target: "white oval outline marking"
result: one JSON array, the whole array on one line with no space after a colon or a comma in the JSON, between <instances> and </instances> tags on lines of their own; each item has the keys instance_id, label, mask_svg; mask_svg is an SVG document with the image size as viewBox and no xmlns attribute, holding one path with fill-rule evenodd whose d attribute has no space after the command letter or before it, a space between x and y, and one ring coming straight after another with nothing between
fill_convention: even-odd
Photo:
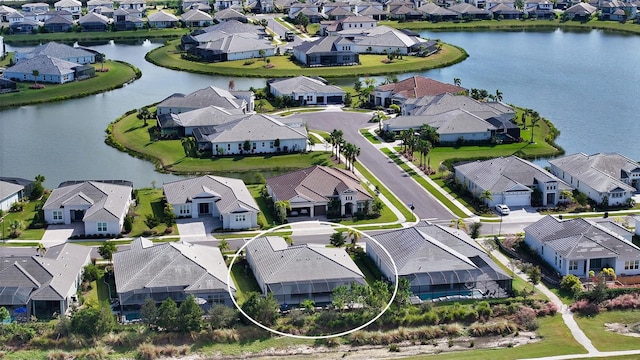
<instances>
[{"instance_id":1,"label":"white oval outline marking","mask_svg":"<svg viewBox=\"0 0 640 360\"><path fill-rule=\"evenodd\" d=\"M321 339L325 339L344 336L365 328L374 322L384 314L389 308L397 295L399 278L397 267L395 262L386 248L373 238L364 232L353 227L325 221L305 221L300 223L307 223L311 222L315 224L325 225L329 225L336 229L345 229L354 230L360 233L380 246L391 261L394 270L395 278L395 284L393 293L389 301L380 313L367 322L353 329L345 331L340 333L327 335L313 336L298 335L286 333L273 329L262 324L246 314L241 308L237 302L231 291L231 270L239 255L250 242L271 232L292 225L290 224L283 224L270 229L266 230L255 236L248 241L235 253L227 272L227 290L235 307L239 310L241 314L253 323L263 329L278 335L301 339L309 339L314 340Z\"/></svg>"}]
</instances>

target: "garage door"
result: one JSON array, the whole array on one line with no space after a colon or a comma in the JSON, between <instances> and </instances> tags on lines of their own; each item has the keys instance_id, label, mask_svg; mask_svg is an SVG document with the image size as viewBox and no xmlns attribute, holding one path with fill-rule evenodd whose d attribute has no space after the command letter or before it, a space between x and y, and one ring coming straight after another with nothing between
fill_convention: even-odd
<instances>
[{"instance_id":1,"label":"garage door","mask_svg":"<svg viewBox=\"0 0 640 360\"><path fill-rule=\"evenodd\" d=\"M327 103L330 104L339 104L343 102L342 97L343 96L328 96L327 99Z\"/></svg>"},{"instance_id":2,"label":"garage door","mask_svg":"<svg viewBox=\"0 0 640 360\"><path fill-rule=\"evenodd\" d=\"M530 193L526 192L528 193L509 193L505 194L505 200L504 202L507 206L512 207L525 206L529 206L531 202L530 199Z\"/></svg>"},{"instance_id":3,"label":"garage door","mask_svg":"<svg viewBox=\"0 0 640 360\"><path fill-rule=\"evenodd\" d=\"M320 206L314 206L314 215L317 216L322 215L326 215L326 207L322 205L318 205Z\"/></svg>"}]
</instances>

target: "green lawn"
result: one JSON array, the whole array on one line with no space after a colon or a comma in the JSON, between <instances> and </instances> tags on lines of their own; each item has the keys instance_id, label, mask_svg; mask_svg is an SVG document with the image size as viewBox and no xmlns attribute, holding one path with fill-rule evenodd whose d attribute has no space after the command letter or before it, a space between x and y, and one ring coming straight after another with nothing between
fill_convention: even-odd
<instances>
[{"instance_id":1,"label":"green lawn","mask_svg":"<svg viewBox=\"0 0 640 360\"><path fill-rule=\"evenodd\" d=\"M183 35L188 34L189 29L141 29L133 31L101 32L82 32L60 33L21 34L8 35L4 35L5 42L13 45L18 44L36 44L50 41L69 42L76 42L107 41L112 40L116 41L121 40L141 40L159 38L178 38Z\"/></svg>"},{"instance_id":2,"label":"green lawn","mask_svg":"<svg viewBox=\"0 0 640 360\"><path fill-rule=\"evenodd\" d=\"M243 156L193 158L186 156L184 149L180 140L170 140L152 141L148 131L155 125L155 120L149 120L146 128L141 120L138 120L135 112L122 118L111 125L107 131L109 134L107 142L120 150L129 152L134 155L154 162L157 168L170 172L185 174L198 174L209 173L230 176L234 173L240 177L254 175L258 172L267 173L271 172L275 174L299 169L315 165L331 165L330 154L322 152L314 152L295 154L291 154ZM244 182L252 182L247 178Z\"/></svg>"},{"instance_id":3,"label":"green lawn","mask_svg":"<svg viewBox=\"0 0 640 360\"><path fill-rule=\"evenodd\" d=\"M248 293L253 292L261 292L260 288L255 278L249 269L246 260L241 260L232 266L231 272L231 276L233 281L236 286L236 300L239 305L243 304Z\"/></svg>"},{"instance_id":4,"label":"green lawn","mask_svg":"<svg viewBox=\"0 0 640 360\"><path fill-rule=\"evenodd\" d=\"M378 138L370 133L368 129L360 129L360 133L370 142L373 144L380 144L381 142Z\"/></svg>"},{"instance_id":5,"label":"green lawn","mask_svg":"<svg viewBox=\"0 0 640 360\"><path fill-rule=\"evenodd\" d=\"M353 66L324 67L308 68L292 62L288 56L275 56L269 57L271 68L265 68L266 62L258 59L229 61L214 63L205 63L185 60L181 58L181 52L178 47L180 40L173 40L167 45L153 50L146 55L146 59L154 64L176 70L199 73L241 77L290 77L300 75L330 77L346 77L367 76L420 71L448 66L464 60L468 55L463 49L444 43L441 51L428 57L418 57L406 56L402 59L397 59L387 64L381 61L388 58L384 55L360 55L360 64Z\"/></svg>"},{"instance_id":6,"label":"green lawn","mask_svg":"<svg viewBox=\"0 0 640 360\"><path fill-rule=\"evenodd\" d=\"M640 349L640 343L637 337L627 336L606 330L604 324L609 323L617 323L626 324L630 326L640 323L640 312L634 311L606 311L591 317L575 316L576 322L599 351L608 351L625 350Z\"/></svg>"},{"instance_id":7,"label":"green lawn","mask_svg":"<svg viewBox=\"0 0 640 360\"><path fill-rule=\"evenodd\" d=\"M0 94L0 108L5 108L9 107L48 102L58 101L82 97L122 87L126 83L140 77L141 75L138 69L127 63L116 61L106 61L104 65L105 69L109 68L109 72L97 72L95 77L85 80L72 82L64 84L52 84L44 83L45 88L36 90L27 88L33 83L18 82L18 86L19 92ZM99 64L92 65L98 69L103 65Z\"/></svg>"},{"instance_id":8,"label":"green lawn","mask_svg":"<svg viewBox=\"0 0 640 360\"><path fill-rule=\"evenodd\" d=\"M144 231L155 231L156 234L163 235L166 228L166 224L162 223L151 229L144 223L148 216L154 216L162 219L164 210L163 201L163 193L162 189L143 188L136 191L137 194L134 221L132 231L128 236L135 237L142 236ZM177 235L178 231L177 226L174 225L172 235Z\"/></svg>"},{"instance_id":9,"label":"green lawn","mask_svg":"<svg viewBox=\"0 0 640 360\"><path fill-rule=\"evenodd\" d=\"M21 223L21 235L16 239L29 240L40 240L43 236L46 228L38 229L28 229L29 225L34 221L34 217L38 214L35 210L36 206L42 201L30 201L25 203L22 212L5 212L4 223L4 232L2 235L2 239L7 239L10 231L9 228L10 224L17 220Z\"/></svg>"},{"instance_id":10,"label":"green lawn","mask_svg":"<svg viewBox=\"0 0 640 360\"><path fill-rule=\"evenodd\" d=\"M258 224L265 224L267 229L273 224L275 224L274 214L272 210L271 205L267 201L262 195L262 192L265 186L266 185L249 185L248 188L252 196L258 205L260 209L260 213L258 217Z\"/></svg>"},{"instance_id":11,"label":"green lawn","mask_svg":"<svg viewBox=\"0 0 640 360\"><path fill-rule=\"evenodd\" d=\"M529 29L543 31L545 30L552 31L557 28L582 30L599 29L621 32L640 34L640 25L629 22L623 24L617 21L602 21L595 19L584 23L577 21L569 21L563 22L558 19L550 20L542 20L486 20L466 22L441 22L435 23L427 21L400 22L396 21L379 21L378 25L385 25L402 29L452 31L460 30L479 31L504 30L521 29Z\"/></svg>"}]
</instances>

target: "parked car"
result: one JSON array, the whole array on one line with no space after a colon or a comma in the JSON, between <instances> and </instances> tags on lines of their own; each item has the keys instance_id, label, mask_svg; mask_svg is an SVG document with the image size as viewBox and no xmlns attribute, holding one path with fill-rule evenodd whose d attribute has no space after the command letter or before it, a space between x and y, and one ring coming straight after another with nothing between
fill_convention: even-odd
<instances>
[{"instance_id":1,"label":"parked car","mask_svg":"<svg viewBox=\"0 0 640 360\"><path fill-rule=\"evenodd\" d=\"M501 215L508 215L510 212L510 210L508 206L504 204L497 204L495 207L496 211Z\"/></svg>"}]
</instances>

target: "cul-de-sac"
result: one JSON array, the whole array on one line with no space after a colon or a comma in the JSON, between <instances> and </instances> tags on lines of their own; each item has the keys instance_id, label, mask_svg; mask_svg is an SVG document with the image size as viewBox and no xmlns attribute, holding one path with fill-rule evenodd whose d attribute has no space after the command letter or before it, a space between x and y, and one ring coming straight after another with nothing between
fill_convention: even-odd
<instances>
[{"instance_id":1,"label":"cul-de-sac","mask_svg":"<svg viewBox=\"0 0 640 360\"><path fill-rule=\"evenodd\" d=\"M635 359L640 357L640 150L637 145L640 83L640 2L611 0L59 0L0 0L0 359L403 359Z\"/></svg>"}]
</instances>

